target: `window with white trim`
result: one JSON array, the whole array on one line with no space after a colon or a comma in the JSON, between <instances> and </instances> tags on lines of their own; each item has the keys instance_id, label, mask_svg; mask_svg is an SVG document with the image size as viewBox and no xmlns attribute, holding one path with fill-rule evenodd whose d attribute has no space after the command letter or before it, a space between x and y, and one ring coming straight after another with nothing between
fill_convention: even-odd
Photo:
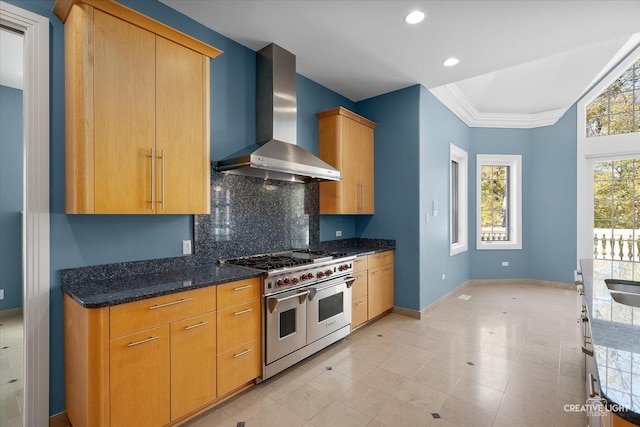
<instances>
[{"instance_id":1,"label":"window with white trim","mask_svg":"<svg viewBox=\"0 0 640 427\"><path fill-rule=\"evenodd\" d=\"M477 208L477 250L515 250L522 249L522 155L477 155Z\"/></svg>"},{"instance_id":2,"label":"window with white trim","mask_svg":"<svg viewBox=\"0 0 640 427\"><path fill-rule=\"evenodd\" d=\"M468 251L468 156L467 152L453 144L450 144L450 256Z\"/></svg>"}]
</instances>

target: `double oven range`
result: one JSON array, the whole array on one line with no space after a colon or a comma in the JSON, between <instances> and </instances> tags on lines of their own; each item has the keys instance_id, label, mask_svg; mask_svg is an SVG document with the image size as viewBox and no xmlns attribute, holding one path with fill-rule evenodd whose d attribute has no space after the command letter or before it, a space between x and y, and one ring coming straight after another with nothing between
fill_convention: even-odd
<instances>
[{"instance_id":1,"label":"double oven range","mask_svg":"<svg viewBox=\"0 0 640 427\"><path fill-rule=\"evenodd\" d=\"M222 260L219 262L252 268L265 272L263 299L264 306L263 331L263 371L261 380L265 380L331 344L347 336L351 330L351 286L355 280L352 274L354 256L338 253L303 250L291 251Z\"/></svg>"}]
</instances>

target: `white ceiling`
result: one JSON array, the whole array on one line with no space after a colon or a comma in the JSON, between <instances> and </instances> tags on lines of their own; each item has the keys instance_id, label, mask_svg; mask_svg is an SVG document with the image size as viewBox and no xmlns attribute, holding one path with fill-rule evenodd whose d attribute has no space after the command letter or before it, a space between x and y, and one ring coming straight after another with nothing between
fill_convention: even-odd
<instances>
[{"instance_id":1,"label":"white ceiling","mask_svg":"<svg viewBox=\"0 0 640 427\"><path fill-rule=\"evenodd\" d=\"M6 86L18 89L23 89L23 36L19 34L0 28L0 85Z\"/></svg>"},{"instance_id":2,"label":"white ceiling","mask_svg":"<svg viewBox=\"0 0 640 427\"><path fill-rule=\"evenodd\" d=\"M160 0L166 4L223 35L253 50L257 50L272 42L296 54L299 73L355 101L364 99L416 84L424 85L470 126L534 127L553 123L611 66L640 42L640 21L640 0L441 0L437 1L373 0L213 0ZM427 13L426 21L414 26L405 25L403 17L414 8ZM442 67L442 61L451 56L459 58L461 63L451 68Z\"/></svg>"}]
</instances>

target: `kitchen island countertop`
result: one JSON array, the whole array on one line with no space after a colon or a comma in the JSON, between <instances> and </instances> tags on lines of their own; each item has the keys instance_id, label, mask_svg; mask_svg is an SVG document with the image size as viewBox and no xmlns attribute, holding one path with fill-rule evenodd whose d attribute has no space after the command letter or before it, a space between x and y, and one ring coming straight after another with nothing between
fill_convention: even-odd
<instances>
[{"instance_id":1,"label":"kitchen island countertop","mask_svg":"<svg viewBox=\"0 0 640 427\"><path fill-rule=\"evenodd\" d=\"M582 259L581 263L584 285L584 295L589 315L594 353L602 396L615 408L614 412L620 417L640 426L640 308L621 304L613 300L604 280L611 278L626 280L634 280L632 263L607 260ZM636 280L639 272L635 272Z\"/></svg>"}]
</instances>

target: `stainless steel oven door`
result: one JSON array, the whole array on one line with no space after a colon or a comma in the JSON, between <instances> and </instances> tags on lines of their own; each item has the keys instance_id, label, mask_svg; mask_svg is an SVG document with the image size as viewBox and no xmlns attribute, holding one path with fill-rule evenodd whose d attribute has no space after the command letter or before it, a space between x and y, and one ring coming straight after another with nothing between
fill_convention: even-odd
<instances>
[{"instance_id":1,"label":"stainless steel oven door","mask_svg":"<svg viewBox=\"0 0 640 427\"><path fill-rule=\"evenodd\" d=\"M313 285L307 288L310 292L307 307L307 344L311 343L333 332L351 324L352 294L351 286L355 278L351 276L345 276Z\"/></svg>"},{"instance_id":2,"label":"stainless steel oven door","mask_svg":"<svg viewBox=\"0 0 640 427\"><path fill-rule=\"evenodd\" d=\"M305 289L299 289L265 297L266 312L265 331L265 364L269 364L306 345L306 320L307 312L306 301L309 291Z\"/></svg>"}]
</instances>

